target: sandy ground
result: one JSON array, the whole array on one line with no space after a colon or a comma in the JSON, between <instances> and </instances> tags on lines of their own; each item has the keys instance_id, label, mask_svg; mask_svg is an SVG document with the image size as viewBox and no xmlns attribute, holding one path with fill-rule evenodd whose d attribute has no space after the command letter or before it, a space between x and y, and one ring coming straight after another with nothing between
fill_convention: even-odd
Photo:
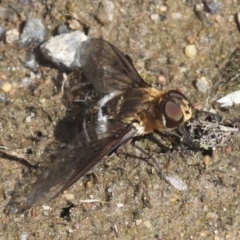
<instances>
[{"instance_id":1,"label":"sandy ground","mask_svg":"<svg viewBox=\"0 0 240 240\"><path fill-rule=\"evenodd\" d=\"M188 190L183 192L179 191L161 179L153 167L139 158L140 153L129 144L110 156L68 190L65 195L60 196L44 206L39 206L21 215L6 215L4 210L19 179L23 179L29 173L27 168L17 161L12 161L3 156L0 160L1 167L0 200L0 239L125 239L195 239L240 239L240 208L239 204L240 182L239 135L222 145L217 147L212 156L203 156L202 152L184 151L176 151L162 154L158 146L144 140L140 141L157 161L165 173L176 176L187 185ZM107 1L14 1L10 4L3 0L0 6L10 10L9 17L2 17L2 24L8 31L15 28L21 31L25 18L34 17L41 19L48 31L48 39L52 36L59 25L65 22L87 32L89 36L104 38L129 55L140 74L150 83L157 87L159 76L164 76L166 80L163 89L180 89L193 103L197 103L206 109L215 108L217 112L230 119L239 119L239 106L223 111L214 102L227 93L239 89L238 64L239 30L235 19L240 7L238 1L222 0L222 6L217 14L211 14L205 9L199 13L194 10L194 5L201 1L182 1L178 0L160 1ZM26 155L32 164L44 161L42 154L48 142L53 139L68 141L73 134L76 121L70 113L74 108L80 117L84 109L81 104L67 105L61 93L62 73L46 64L36 74L36 82L29 87L20 87L22 79L30 76L31 71L25 68L19 59L24 59L28 50L0 41L0 82L10 82L13 87L9 93L1 92L1 118L0 125L2 145ZM209 84L209 91L203 94L195 88L195 81L204 76ZM193 58L186 57L184 53L185 46L190 43L196 45L197 55ZM75 98L82 99L85 94L75 92ZM228 84L215 85L219 81L224 81ZM81 200L92 200L85 203Z\"/></svg>"}]
</instances>

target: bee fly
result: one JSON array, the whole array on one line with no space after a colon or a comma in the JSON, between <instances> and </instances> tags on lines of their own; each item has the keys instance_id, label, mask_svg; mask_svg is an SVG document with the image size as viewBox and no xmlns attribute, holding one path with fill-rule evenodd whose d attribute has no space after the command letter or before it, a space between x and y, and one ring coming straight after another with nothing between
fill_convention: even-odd
<instances>
[{"instance_id":1,"label":"bee fly","mask_svg":"<svg viewBox=\"0 0 240 240\"><path fill-rule=\"evenodd\" d=\"M132 64L126 59L121 51L111 44L101 39L90 38L82 43L80 51L80 60L83 71L88 80L98 92L106 94L99 102L99 108L95 122L91 124L84 124L83 130L78 133L75 138L61 151L57 155L54 161L33 186L27 198L27 205L26 209L42 204L56 197L73 184L105 156L109 154L118 147L134 137L142 135L166 128L175 128L179 126L190 119L192 115L191 107L186 97L181 93L175 90L166 92L157 90L146 83L140 76Z\"/></svg>"}]
</instances>

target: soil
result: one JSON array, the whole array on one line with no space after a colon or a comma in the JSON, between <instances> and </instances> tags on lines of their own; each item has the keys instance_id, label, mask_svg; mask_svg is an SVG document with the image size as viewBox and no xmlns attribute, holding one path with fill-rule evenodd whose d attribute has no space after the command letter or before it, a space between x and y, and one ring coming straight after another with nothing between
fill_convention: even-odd
<instances>
[{"instance_id":1,"label":"soil","mask_svg":"<svg viewBox=\"0 0 240 240\"><path fill-rule=\"evenodd\" d=\"M21 189L21 182L27 182L33 171L16 158L2 154L0 161L1 166L0 199L0 239L122 239L126 240L131 239L175 239L240 239L240 160L239 155L240 137L237 133L230 140L216 146L211 155L204 155L202 151L176 150L163 153L159 146L149 141L147 137L139 140L139 144L155 159L165 174L176 176L186 184L188 191L179 191L161 178L146 156L128 143L110 156L106 157L90 172L60 196L42 206L35 207L22 214L8 214L4 211L15 189ZM238 1L222 1L220 9L211 13L206 6L200 11L196 11L196 5L201 7L201 1L180 0L156 1L141 0L127 1L122 0L76 1L36 1L32 0L10 1L2 0L0 8L4 8L1 18L1 24L7 30L16 29L21 32L26 19L33 17L41 19L47 30L49 39L54 35L58 26L63 23L68 24L72 30L82 30L90 36L102 38L112 43L130 57L141 76L149 83L164 90L179 89L194 103L207 110L212 108L226 119L237 122L239 118L239 106L221 110L215 101L228 93L239 90L239 24L236 17L240 7ZM1 121L0 120L1 144L20 156L26 158L31 165L45 164L44 152L48 143L54 140L66 142L71 140L78 122L84 114L86 106L82 103L85 97L77 78L66 87L69 91L62 92L63 73L46 62L33 74L32 70L25 68L23 62L30 49L20 49L17 44L9 44L3 38L0 44L0 79L1 87L6 81L13 86L9 92L0 91ZM208 92L203 93L196 89L196 81L203 76L209 84ZM198 55L189 59L184 53L184 47L189 44L196 45ZM30 79L28 86L22 86L23 79ZM73 84L77 89L72 91Z\"/></svg>"}]
</instances>

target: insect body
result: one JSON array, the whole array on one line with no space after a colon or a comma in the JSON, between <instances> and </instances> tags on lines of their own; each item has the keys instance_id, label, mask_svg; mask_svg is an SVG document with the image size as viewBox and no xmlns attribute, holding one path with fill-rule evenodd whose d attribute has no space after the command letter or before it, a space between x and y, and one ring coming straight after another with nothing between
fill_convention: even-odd
<instances>
[{"instance_id":1,"label":"insect body","mask_svg":"<svg viewBox=\"0 0 240 240\"><path fill-rule=\"evenodd\" d=\"M191 107L183 93L173 90L166 92L157 90L146 83L139 75L134 67L115 46L101 39L89 38L87 41L83 42L80 51L80 60L83 71L90 83L100 92L107 94L99 102L98 110L96 120L91 124L85 124L82 131L78 132L73 140L58 154L53 162L42 176L41 176L33 186L27 198L27 209L33 206L42 204L56 197L73 184L105 156L133 137L142 135L166 128L175 128L179 126L190 119L192 115Z\"/></svg>"},{"instance_id":2,"label":"insect body","mask_svg":"<svg viewBox=\"0 0 240 240\"><path fill-rule=\"evenodd\" d=\"M137 130L136 135L142 135L153 132L155 130L160 130L165 127L172 128L176 127L181 124L190 119L191 115L191 109L185 97L180 93L174 90L167 92L160 91L153 88L138 88L134 89L128 89L113 96L106 101L104 97L100 104L100 108L98 116L98 120L114 119L122 122L128 124L132 124Z\"/></svg>"}]
</instances>

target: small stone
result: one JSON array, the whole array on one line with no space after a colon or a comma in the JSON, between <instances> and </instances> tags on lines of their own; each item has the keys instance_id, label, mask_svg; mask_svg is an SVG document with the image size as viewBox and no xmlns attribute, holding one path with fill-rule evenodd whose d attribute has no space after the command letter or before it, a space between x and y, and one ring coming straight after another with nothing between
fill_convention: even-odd
<instances>
[{"instance_id":1,"label":"small stone","mask_svg":"<svg viewBox=\"0 0 240 240\"><path fill-rule=\"evenodd\" d=\"M223 107L231 107L231 106L240 104L240 90L232 92L221 98L216 101L221 105L221 107L225 108Z\"/></svg>"},{"instance_id":2,"label":"small stone","mask_svg":"<svg viewBox=\"0 0 240 240\"><path fill-rule=\"evenodd\" d=\"M209 209L207 205L204 205L203 210L203 211L207 212L208 210Z\"/></svg>"},{"instance_id":3,"label":"small stone","mask_svg":"<svg viewBox=\"0 0 240 240\"><path fill-rule=\"evenodd\" d=\"M69 27L70 29L75 30L79 29L81 26L79 22L79 21L76 20L76 19L72 19L68 21Z\"/></svg>"},{"instance_id":4,"label":"small stone","mask_svg":"<svg viewBox=\"0 0 240 240\"><path fill-rule=\"evenodd\" d=\"M166 79L164 75L159 75L158 78L158 83L162 85L162 86L166 86L167 84L167 83Z\"/></svg>"},{"instance_id":5,"label":"small stone","mask_svg":"<svg viewBox=\"0 0 240 240\"><path fill-rule=\"evenodd\" d=\"M204 9L204 4L200 3L198 4L196 4L195 9L196 12L202 12Z\"/></svg>"},{"instance_id":6,"label":"small stone","mask_svg":"<svg viewBox=\"0 0 240 240\"><path fill-rule=\"evenodd\" d=\"M19 45L21 48L28 47L31 43L35 43L39 44L43 42L46 34L46 30L45 27L40 19L34 18L28 18L26 22L20 37L19 41Z\"/></svg>"},{"instance_id":7,"label":"small stone","mask_svg":"<svg viewBox=\"0 0 240 240\"><path fill-rule=\"evenodd\" d=\"M136 225L140 225L142 223L142 219L137 219L136 221Z\"/></svg>"},{"instance_id":8,"label":"small stone","mask_svg":"<svg viewBox=\"0 0 240 240\"><path fill-rule=\"evenodd\" d=\"M115 7L112 1L108 0L104 0L106 1L103 1L103 4L106 15L105 17L110 21L111 21L113 20L114 12Z\"/></svg>"},{"instance_id":9,"label":"small stone","mask_svg":"<svg viewBox=\"0 0 240 240\"><path fill-rule=\"evenodd\" d=\"M27 240L28 238L28 234L26 232L22 232L20 236L20 240Z\"/></svg>"},{"instance_id":10,"label":"small stone","mask_svg":"<svg viewBox=\"0 0 240 240\"><path fill-rule=\"evenodd\" d=\"M93 186L93 182L91 181L87 181L86 186L86 188L91 189Z\"/></svg>"},{"instance_id":11,"label":"small stone","mask_svg":"<svg viewBox=\"0 0 240 240\"><path fill-rule=\"evenodd\" d=\"M175 12L173 13L172 14L172 19L178 20L182 18L182 14L179 12Z\"/></svg>"},{"instance_id":12,"label":"small stone","mask_svg":"<svg viewBox=\"0 0 240 240\"><path fill-rule=\"evenodd\" d=\"M64 194L64 199L67 201L73 201L75 198L74 194Z\"/></svg>"},{"instance_id":13,"label":"small stone","mask_svg":"<svg viewBox=\"0 0 240 240\"><path fill-rule=\"evenodd\" d=\"M150 18L151 16L151 18L154 22L158 22L159 20L159 15L157 14L151 14Z\"/></svg>"},{"instance_id":14,"label":"small stone","mask_svg":"<svg viewBox=\"0 0 240 240\"><path fill-rule=\"evenodd\" d=\"M28 116L26 118L26 123L31 123L31 119L36 116L35 115L33 112ZM45 208L45 210L46 210L46 209Z\"/></svg>"},{"instance_id":15,"label":"small stone","mask_svg":"<svg viewBox=\"0 0 240 240\"><path fill-rule=\"evenodd\" d=\"M44 210L49 211L47 210L51 210L51 207L47 205L43 204L45 205L42 206Z\"/></svg>"},{"instance_id":16,"label":"small stone","mask_svg":"<svg viewBox=\"0 0 240 240\"><path fill-rule=\"evenodd\" d=\"M11 102L10 101L10 100L8 96L8 94L4 93L6 92L0 91L0 102L5 103Z\"/></svg>"},{"instance_id":17,"label":"small stone","mask_svg":"<svg viewBox=\"0 0 240 240\"><path fill-rule=\"evenodd\" d=\"M38 101L43 104L47 101L45 100L47 99L43 98Z\"/></svg>"},{"instance_id":18,"label":"small stone","mask_svg":"<svg viewBox=\"0 0 240 240\"><path fill-rule=\"evenodd\" d=\"M24 64L25 67L30 69L34 71L35 71L39 68L39 64L37 63L35 55L33 53L29 53L27 56L27 58Z\"/></svg>"},{"instance_id":19,"label":"small stone","mask_svg":"<svg viewBox=\"0 0 240 240\"><path fill-rule=\"evenodd\" d=\"M208 219L217 220L218 216L217 214L212 212L208 212L206 215L206 219Z\"/></svg>"},{"instance_id":20,"label":"small stone","mask_svg":"<svg viewBox=\"0 0 240 240\"><path fill-rule=\"evenodd\" d=\"M3 91L7 93L11 91L12 87L12 84L8 83L10 82L7 82L3 83L3 84L1 88Z\"/></svg>"},{"instance_id":21,"label":"small stone","mask_svg":"<svg viewBox=\"0 0 240 240\"><path fill-rule=\"evenodd\" d=\"M213 2L207 2L206 0L206 5L205 3L206 8L210 13L210 14L214 15L215 14L219 14L221 11L222 5L223 4L219 2L215 2L211 1Z\"/></svg>"},{"instance_id":22,"label":"small stone","mask_svg":"<svg viewBox=\"0 0 240 240\"><path fill-rule=\"evenodd\" d=\"M207 155L203 157L203 162L205 167L207 168L209 166L210 162L210 160L211 160L209 155Z\"/></svg>"},{"instance_id":23,"label":"small stone","mask_svg":"<svg viewBox=\"0 0 240 240\"><path fill-rule=\"evenodd\" d=\"M206 237L207 236L207 232L205 231L201 231L200 234L201 237Z\"/></svg>"},{"instance_id":24,"label":"small stone","mask_svg":"<svg viewBox=\"0 0 240 240\"><path fill-rule=\"evenodd\" d=\"M44 57L49 60L54 64L61 69L68 70L78 70L80 67L80 51L79 51L82 42L88 39L88 38L83 32L79 31L75 31L73 32L59 35L52 38L47 41L41 45L40 49Z\"/></svg>"},{"instance_id":25,"label":"small stone","mask_svg":"<svg viewBox=\"0 0 240 240\"><path fill-rule=\"evenodd\" d=\"M119 203L118 202L117 207L120 208L124 207L124 204L123 203Z\"/></svg>"},{"instance_id":26,"label":"small stone","mask_svg":"<svg viewBox=\"0 0 240 240\"><path fill-rule=\"evenodd\" d=\"M17 43L17 42L19 38L20 33L19 32L17 29L10 29L12 30L8 30L6 33L6 43L13 45L13 44Z\"/></svg>"},{"instance_id":27,"label":"small stone","mask_svg":"<svg viewBox=\"0 0 240 240\"><path fill-rule=\"evenodd\" d=\"M185 48L185 52L184 50L186 56L190 58L194 58L196 56L197 52L196 46L194 45L189 44L189 46L188 44Z\"/></svg>"},{"instance_id":28,"label":"small stone","mask_svg":"<svg viewBox=\"0 0 240 240\"><path fill-rule=\"evenodd\" d=\"M232 233L231 232L227 232L225 236L225 239L231 239L232 237Z\"/></svg>"},{"instance_id":29,"label":"small stone","mask_svg":"<svg viewBox=\"0 0 240 240\"><path fill-rule=\"evenodd\" d=\"M180 179L176 176L170 175L169 176L165 176L166 181L170 184L175 188L180 191L186 191L187 189L187 185Z\"/></svg>"},{"instance_id":30,"label":"small stone","mask_svg":"<svg viewBox=\"0 0 240 240\"><path fill-rule=\"evenodd\" d=\"M49 212L48 211L44 211L42 212L43 216L49 216Z\"/></svg>"},{"instance_id":31,"label":"small stone","mask_svg":"<svg viewBox=\"0 0 240 240\"><path fill-rule=\"evenodd\" d=\"M153 228L152 227L152 225L150 221L146 220L143 222L143 225L149 229Z\"/></svg>"},{"instance_id":32,"label":"small stone","mask_svg":"<svg viewBox=\"0 0 240 240\"><path fill-rule=\"evenodd\" d=\"M166 12L167 10L167 6L162 5L162 6L159 7L159 11L162 12Z\"/></svg>"},{"instance_id":33,"label":"small stone","mask_svg":"<svg viewBox=\"0 0 240 240\"><path fill-rule=\"evenodd\" d=\"M78 229L80 228L80 223L79 222L75 222L77 223L73 224L73 229L77 230Z\"/></svg>"},{"instance_id":34,"label":"small stone","mask_svg":"<svg viewBox=\"0 0 240 240\"><path fill-rule=\"evenodd\" d=\"M209 92L208 91L210 88L210 84L207 80L206 77L200 77L202 78L198 78L196 82L196 86L198 90L199 91L203 93Z\"/></svg>"},{"instance_id":35,"label":"small stone","mask_svg":"<svg viewBox=\"0 0 240 240\"><path fill-rule=\"evenodd\" d=\"M21 86L19 87L27 88L31 87L32 85L33 87L36 82L36 80L34 78L26 77L24 78L23 78L21 82Z\"/></svg>"},{"instance_id":36,"label":"small stone","mask_svg":"<svg viewBox=\"0 0 240 240\"><path fill-rule=\"evenodd\" d=\"M65 24L61 24L58 26L58 30L57 30L59 35L62 34L70 33L69 32L69 27Z\"/></svg>"}]
</instances>

